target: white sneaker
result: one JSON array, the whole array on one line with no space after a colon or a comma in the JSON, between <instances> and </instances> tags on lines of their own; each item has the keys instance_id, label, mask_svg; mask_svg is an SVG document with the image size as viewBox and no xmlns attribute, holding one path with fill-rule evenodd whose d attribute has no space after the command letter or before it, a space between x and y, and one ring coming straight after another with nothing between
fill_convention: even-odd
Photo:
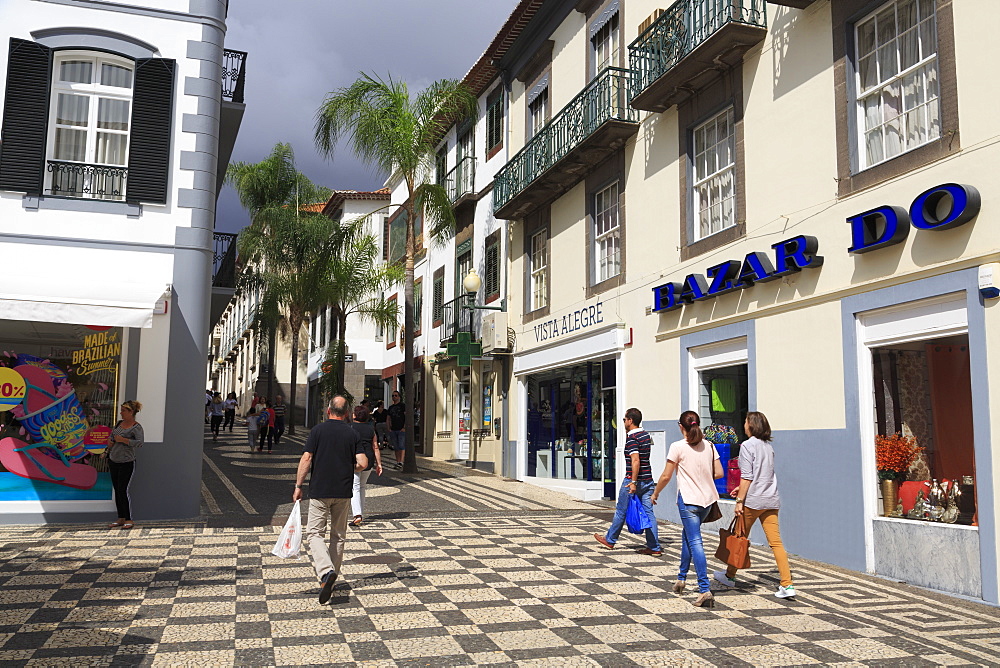
<instances>
[{"instance_id":1,"label":"white sneaker","mask_svg":"<svg viewBox=\"0 0 1000 668\"><path fill-rule=\"evenodd\" d=\"M736 587L736 582L734 578L730 578L726 575L725 571L715 571L713 576L715 580L731 588Z\"/></svg>"},{"instance_id":2,"label":"white sneaker","mask_svg":"<svg viewBox=\"0 0 1000 668\"><path fill-rule=\"evenodd\" d=\"M788 598L792 598L796 596L796 592L793 586L784 587L780 585L775 593L775 597L783 599Z\"/></svg>"}]
</instances>

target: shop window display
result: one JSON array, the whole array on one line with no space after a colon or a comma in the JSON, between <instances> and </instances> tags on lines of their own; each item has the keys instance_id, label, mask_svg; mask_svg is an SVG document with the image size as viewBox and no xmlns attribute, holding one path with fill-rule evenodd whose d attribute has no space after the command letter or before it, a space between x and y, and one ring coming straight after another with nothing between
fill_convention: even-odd
<instances>
[{"instance_id":1,"label":"shop window display","mask_svg":"<svg viewBox=\"0 0 1000 668\"><path fill-rule=\"evenodd\" d=\"M591 362L546 373L529 376L527 380L528 396L527 434L528 442L527 476L598 482L614 485L614 453L618 437L616 402L616 365L614 359L601 362Z\"/></svg>"},{"instance_id":2,"label":"shop window display","mask_svg":"<svg viewBox=\"0 0 1000 668\"><path fill-rule=\"evenodd\" d=\"M123 334L122 329L8 320L0 323L0 393L3 398L0 415L0 501L45 500L111 500L111 487L106 460L102 456L117 416L118 386Z\"/></svg>"},{"instance_id":3,"label":"shop window display","mask_svg":"<svg viewBox=\"0 0 1000 668\"><path fill-rule=\"evenodd\" d=\"M748 370L746 363L730 366L699 371L699 411L704 427L705 438L716 446L724 470L728 470L730 459L736 464L739 454L739 446L747 437L743 429L745 418L749 408L749 397ZM728 474L715 482L719 493L726 496L730 491L729 479L734 477L738 481L738 475L732 476Z\"/></svg>"},{"instance_id":4,"label":"shop window display","mask_svg":"<svg viewBox=\"0 0 1000 668\"><path fill-rule=\"evenodd\" d=\"M975 525L975 478L970 361L967 335L951 337L872 348L875 418L875 435L878 445L876 465L881 467L879 477L885 515L910 519ZM898 452L907 446L913 447L905 458Z\"/></svg>"}]
</instances>

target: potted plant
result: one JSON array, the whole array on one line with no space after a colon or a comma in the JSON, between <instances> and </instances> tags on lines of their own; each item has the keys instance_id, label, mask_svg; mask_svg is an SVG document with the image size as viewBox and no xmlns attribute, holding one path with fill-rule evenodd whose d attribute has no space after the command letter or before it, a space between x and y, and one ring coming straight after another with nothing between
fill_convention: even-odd
<instances>
[{"instance_id":1,"label":"potted plant","mask_svg":"<svg viewBox=\"0 0 1000 668\"><path fill-rule=\"evenodd\" d=\"M897 481L904 480L911 464L923 448L916 445L915 438L905 436L898 433L890 435L875 435L876 465L881 486L883 501L883 515L888 516L893 515L897 502Z\"/></svg>"}]
</instances>

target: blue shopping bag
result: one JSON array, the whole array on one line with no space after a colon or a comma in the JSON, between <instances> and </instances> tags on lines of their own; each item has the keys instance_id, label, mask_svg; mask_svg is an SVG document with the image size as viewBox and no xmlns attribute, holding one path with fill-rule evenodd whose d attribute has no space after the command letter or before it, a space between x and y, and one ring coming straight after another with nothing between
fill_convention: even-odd
<instances>
[{"instance_id":1,"label":"blue shopping bag","mask_svg":"<svg viewBox=\"0 0 1000 668\"><path fill-rule=\"evenodd\" d=\"M638 494L630 494L626 516L626 524L628 531L634 534L641 534L647 529L651 528L652 524L646 511Z\"/></svg>"}]
</instances>

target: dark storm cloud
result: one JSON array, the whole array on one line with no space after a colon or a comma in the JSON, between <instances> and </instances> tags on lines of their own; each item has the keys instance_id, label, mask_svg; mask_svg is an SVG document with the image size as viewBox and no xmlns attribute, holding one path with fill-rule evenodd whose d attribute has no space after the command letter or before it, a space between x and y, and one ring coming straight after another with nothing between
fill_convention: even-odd
<instances>
[{"instance_id":1,"label":"dark storm cloud","mask_svg":"<svg viewBox=\"0 0 1000 668\"><path fill-rule=\"evenodd\" d=\"M515 5L517 0L233 0L230 4L226 47L248 52L245 89L246 110L233 155L233 161L259 162L278 141L290 143L295 151L298 168L316 182L337 189L377 189L385 177L357 161L346 146L340 148L332 161L320 156L313 146L314 114L328 92L352 83L361 71L405 80L414 92L441 78L461 78L481 55ZM248 222L233 191L227 187L220 196L216 230L236 231Z\"/></svg>"}]
</instances>

